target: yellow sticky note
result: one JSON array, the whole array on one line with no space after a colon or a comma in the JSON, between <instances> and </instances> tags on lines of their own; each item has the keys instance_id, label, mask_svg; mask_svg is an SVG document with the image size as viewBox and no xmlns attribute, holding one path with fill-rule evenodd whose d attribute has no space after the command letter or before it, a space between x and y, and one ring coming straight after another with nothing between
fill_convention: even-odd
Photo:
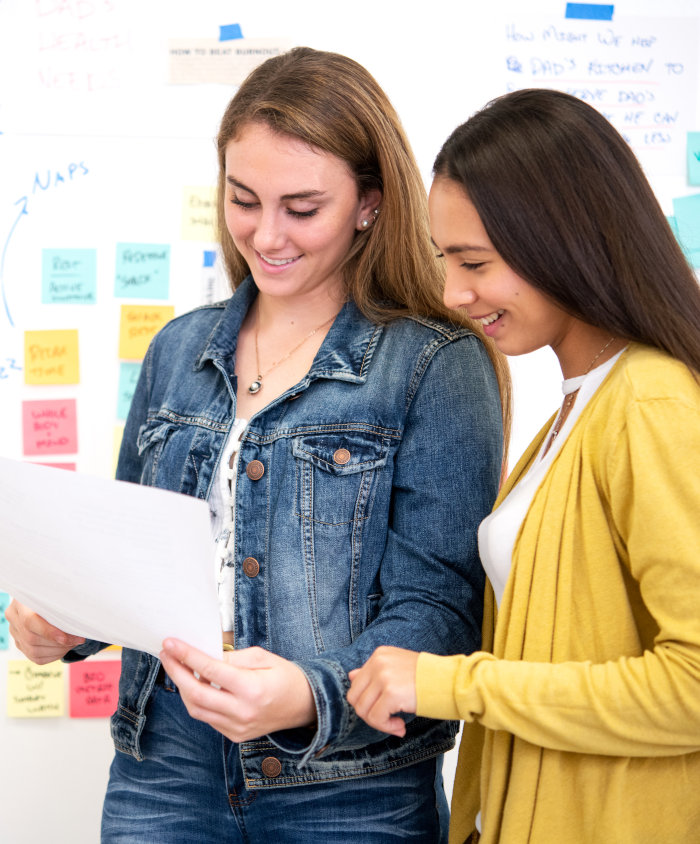
<instances>
[{"instance_id":1,"label":"yellow sticky note","mask_svg":"<svg viewBox=\"0 0 700 844\"><path fill-rule=\"evenodd\" d=\"M129 360L142 360L154 335L174 316L174 307L163 305L123 305L121 309L121 315L119 349L119 358Z\"/></svg>"},{"instance_id":2,"label":"yellow sticky note","mask_svg":"<svg viewBox=\"0 0 700 844\"><path fill-rule=\"evenodd\" d=\"M183 193L182 223L181 236L183 240L192 240L210 243L216 242L216 189L212 187L185 187Z\"/></svg>"},{"instance_id":3,"label":"yellow sticky note","mask_svg":"<svg viewBox=\"0 0 700 844\"><path fill-rule=\"evenodd\" d=\"M34 385L53 384L79 384L79 365L78 330L59 330L25 331L25 383Z\"/></svg>"},{"instance_id":4,"label":"yellow sticky note","mask_svg":"<svg viewBox=\"0 0 700 844\"><path fill-rule=\"evenodd\" d=\"M56 662L43 666L36 665L28 660L9 660L8 665L7 690L7 717L24 718L35 718L58 717L65 715L64 663Z\"/></svg>"}]
</instances>

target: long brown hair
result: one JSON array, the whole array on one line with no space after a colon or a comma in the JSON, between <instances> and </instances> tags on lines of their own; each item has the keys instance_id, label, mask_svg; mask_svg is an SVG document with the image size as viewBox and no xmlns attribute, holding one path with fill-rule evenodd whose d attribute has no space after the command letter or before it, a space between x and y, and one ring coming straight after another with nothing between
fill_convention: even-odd
<instances>
[{"instance_id":1,"label":"long brown hair","mask_svg":"<svg viewBox=\"0 0 700 844\"><path fill-rule=\"evenodd\" d=\"M226 199L225 148L248 123L259 122L284 135L295 137L344 161L357 180L359 195L378 188L382 196L380 210L375 222L366 230L358 232L342 267L347 294L370 320L380 323L408 315L435 317L454 324L468 324L486 346L498 378L502 401L506 444L510 426L510 377L506 361L478 325L449 310L442 301L443 275L430 240L426 193L414 156L398 117L386 94L367 70L353 60L342 55L300 47L265 61L248 76L225 110L217 140L219 164L218 197L218 230L225 266L234 289L249 273L248 265L235 246L225 224L224 210Z\"/></svg>"},{"instance_id":2,"label":"long brown hair","mask_svg":"<svg viewBox=\"0 0 700 844\"><path fill-rule=\"evenodd\" d=\"M700 373L700 287L638 162L627 143L598 111L573 96L549 89L527 89L496 98L453 132L436 158L434 174L460 183L474 206L495 249L515 272L569 313L616 336L658 347Z\"/></svg>"}]
</instances>

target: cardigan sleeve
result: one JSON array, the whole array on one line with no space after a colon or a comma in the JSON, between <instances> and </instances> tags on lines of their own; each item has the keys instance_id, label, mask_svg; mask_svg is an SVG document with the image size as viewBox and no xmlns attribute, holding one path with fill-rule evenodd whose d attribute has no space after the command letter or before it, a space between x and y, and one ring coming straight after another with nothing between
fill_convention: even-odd
<instances>
[{"instance_id":1,"label":"cardigan sleeve","mask_svg":"<svg viewBox=\"0 0 700 844\"><path fill-rule=\"evenodd\" d=\"M700 423L700 392L694 384L686 395L648 399L630 403L621 437L612 438L607 449L604 483L609 509L609 526L620 549L620 561L638 584L641 598L657 629L652 645L640 655L624 656L602 663L566 661L556 663L503 660L483 652L466 656L444 657L422 654L417 665L418 713L425 716L479 721L487 729L507 731L530 743L560 751L637 757L676 755L700 750Z\"/></svg>"}]
</instances>

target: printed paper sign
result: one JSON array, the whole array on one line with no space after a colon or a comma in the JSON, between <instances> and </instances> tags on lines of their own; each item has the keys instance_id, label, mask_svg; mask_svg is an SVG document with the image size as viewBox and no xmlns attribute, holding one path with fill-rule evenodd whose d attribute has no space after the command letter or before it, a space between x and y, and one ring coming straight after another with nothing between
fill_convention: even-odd
<instances>
[{"instance_id":1,"label":"printed paper sign","mask_svg":"<svg viewBox=\"0 0 700 844\"><path fill-rule=\"evenodd\" d=\"M183 193L182 228L181 235L183 240L192 240L212 243L216 242L216 189L212 187L185 187Z\"/></svg>"},{"instance_id":2,"label":"printed paper sign","mask_svg":"<svg viewBox=\"0 0 700 844\"><path fill-rule=\"evenodd\" d=\"M169 290L170 262L170 249L169 245L117 244L115 284L114 295L118 297L158 299L167 299Z\"/></svg>"},{"instance_id":3,"label":"printed paper sign","mask_svg":"<svg viewBox=\"0 0 700 844\"><path fill-rule=\"evenodd\" d=\"M79 370L78 330L62 330L25 331L25 383L33 385L62 384L78 384L80 379Z\"/></svg>"},{"instance_id":4,"label":"printed paper sign","mask_svg":"<svg viewBox=\"0 0 700 844\"><path fill-rule=\"evenodd\" d=\"M119 358L126 360L142 360L154 335L174 316L174 306L142 305L123 305L121 309L120 337L119 346Z\"/></svg>"},{"instance_id":5,"label":"printed paper sign","mask_svg":"<svg viewBox=\"0 0 700 844\"><path fill-rule=\"evenodd\" d=\"M77 411L75 399L58 399L54 400L41 400L23 401L22 406L23 430L23 454L30 455L76 454L78 450L77 427Z\"/></svg>"},{"instance_id":6,"label":"printed paper sign","mask_svg":"<svg viewBox=\"0 0 700 844\"><path fill-rule=\"evenodd\" d=\"M7 716L17 718L42 718L63 716L65 711L64 663L56 662L43 666L36 665L28 660L10 660L8 664L7 687Z\"/></svg>"},{"instance_id":7,"label":"printed paper sign","mask_svg":"<svg viewBox=\"0 0 700 844\"><path fill-rule=\"evenodd\" d=\"M42 254L42 304L96 304L97 267L97 254L95 249L43 249Z\"/></svg>"},{"instance_id":8,"label":"printed paper sign","mask_svg":"<svg viewBox=\"0 0 700 844\"><path fill-rule=\"evenodd\" d=\"M253 69L267 59L285 52L293 45L288 39L239 39L224 42L213 39L172 39L168 41L169 64L169 84L203 84L207 83L222 84L228 87L239 86Z\"/></svg>"},{"instance_id":9,"label":"printed paper sign","mask_svg":"<svg viewBox=\"0 0 700 844\"><path fill-rule=\"evenodd\" d=\"M95 717L110 717L116 709L118 698L118 687L121 665L120 660L107 660L97 661L87 660L83 662L69 664L69 685L70 717L76 718Z\"/></svg>"}]
</instances>

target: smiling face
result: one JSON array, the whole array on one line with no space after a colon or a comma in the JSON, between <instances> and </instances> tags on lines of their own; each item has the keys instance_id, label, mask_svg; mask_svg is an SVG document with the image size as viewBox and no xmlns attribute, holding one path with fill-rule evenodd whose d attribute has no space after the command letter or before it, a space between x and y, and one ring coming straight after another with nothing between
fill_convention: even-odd
<instances>
[{"instance_id":1,"label":"smiling face","mask_svg":"<svg viewBox=\"0 0 700 844\"><path fill-rule=\"evenodd\" d=\"M331 154L310 146L292 136L275 133L264 123L252 123L245 126L226 147L226 196L225 213L226 225L236 247L245 259L261 293L269 296L310 297L322 293L342 301L344 293L340 268L363 221L370 218L380 199L378 192L360 198L355 177L343 161Z\"/></svg>"},{"instance_id":2,"label":"smiling face","mask_svg":"<svg viewBox=\"0 0 700 844\"><path fill-rule=\"evenodd\" d=\"M550 344L562 361L561 351L566 358L567 348L575 344L575 335L583 328L590 328L564 311L518 275L502 258L489 239L476 209L459 183L439 176L432 185L429 200L432 239L446 260L445 302L448 307L465 309L471 318L481 322L487 335L493 339L500 351L510 355L523 354Z\"/></svg>"}]
</instances>

